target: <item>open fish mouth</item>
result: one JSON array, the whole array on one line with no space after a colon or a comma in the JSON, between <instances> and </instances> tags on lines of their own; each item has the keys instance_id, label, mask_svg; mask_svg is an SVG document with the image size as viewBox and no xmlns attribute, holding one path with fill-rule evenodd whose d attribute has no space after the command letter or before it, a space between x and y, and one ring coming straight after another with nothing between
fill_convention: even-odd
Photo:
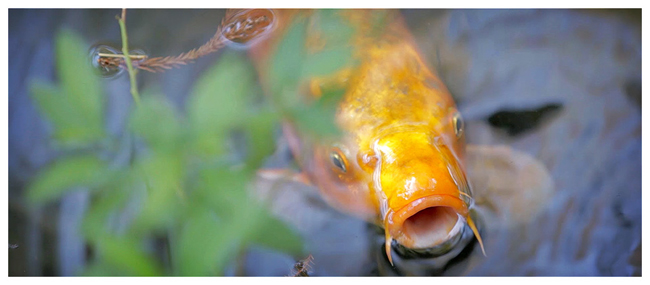
<instances>
[{"instance_id":1,"label":"open fish mouth","mask_svg":"<svg viewBox=\"0 0 650 285\"><path fill-rule=\"evenodd\" d=\"M465 217L468 213L468 209L461 199L448 195L432 195L417 199L406 206L398 210L388 218L390 219L387 229L392 237L399 243L404 246L410 248L417 249L434 247L446 241L456 234L465 224Z\"/></svg>"},{"instance_id":2,"label":"open fish mouth","mask_svg":"<svg viewBox=\"0 0 650 285\"><path fill-rule=\"evenodd\" d=\"M392 245L397 244L396 247L401 255L418 256L435 256L447 253L458 244L466 226L468 226L479 236L469 215L469 211L464 201L457 197L446 195L433 195L417 199L401 209L389 213L384 221L386 237L386 252L391 263L392 259L390 252Z\"/></svg>"},{"instance_id":3,"label":"open fish mouth","mask_svg":"<svg viewBox=\"0 0 650 285\"><path fill-rule=\"evenodd\" d=\"M395 240L392 240L391 246L401 257L410 258L431 258L444 255L448 253L458 246L465 234L465 230L467 226L465 219L459 216L456 223L453 228L448 234L443 241L432 246L426 247L407 247Z\"/></svg>"},{"instance_id":4,"label":"open fish mouth","mask_svg":"<svg viewBox=\"0 0 650 285\"><path fill-rule=\"evenodd\" d=\"M440 206L427 208L418 212L404 221L403 226L403 239L411 244L409 245L403 242L399 243L414 249L420 249L436 247L457 235L466 223L464 218L449 207Z\"/></svg>"}]
</instances>

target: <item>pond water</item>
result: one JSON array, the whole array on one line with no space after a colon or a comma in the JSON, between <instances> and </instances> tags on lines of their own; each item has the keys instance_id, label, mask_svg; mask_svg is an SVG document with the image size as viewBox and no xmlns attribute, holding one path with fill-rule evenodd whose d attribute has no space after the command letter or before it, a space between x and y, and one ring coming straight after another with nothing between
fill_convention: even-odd
<instances>
[{"instance_id":1,"label":"pond water","mask_svg":"<svg viewBox=\"0 0 650 285\"><path fill-rule=\"evenodd\" d=\"M420 47L455 97L467 124L468 143L480 145L505 145L531 155L545 166L552 177L554 188L541 213L530 222L512 227L487 228L484 239L488 256L481 255L478 247L445 271L443 275L502 276L628 276L641 274L641 11L517 10L404 10L403 14ZM49 126L38 113L28 95L27 82L34 78L55 79L53 41L56 31L64 26L78 32L89 44L106 43L117 47L120 37L116 16L121 10L11 10L9 18L9 275L71 275L83 262L84 247L79 237L65 232L83 213L84 197L69 196L58 206L34 212L24 206L23 191L36 172L58 155L48 140ZM278 200L274 209L302 233L313 256L312 275L362 276L379 274L375 229L363 222L334 211L321 201L314 189L290 182L274 194L261 182L260 190ZM224 14L224 10L128 10L129 44L154 56L175 55L199 46L211 38ZM140 73L140 88L155 87L182 110L194 80L218 59L221 51L189 65L161 73ZM106 130L113 135L124 130L131 102L128 77L106 79ZM243 271L247 275L285 275L295 261L288 256L262 248L253 248L248 251ZM277 154L279 163L287 163L285 148Z\"/></svg>"}]
</instances>

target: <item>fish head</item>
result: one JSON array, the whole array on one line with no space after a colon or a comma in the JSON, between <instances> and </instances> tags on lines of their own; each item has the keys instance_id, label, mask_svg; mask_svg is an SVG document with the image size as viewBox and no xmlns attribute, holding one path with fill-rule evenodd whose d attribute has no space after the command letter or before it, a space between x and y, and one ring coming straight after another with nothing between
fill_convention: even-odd
<instances>
[{"instance_id":1,"label":"fish head","mask_svg":"<svg viewBox=\"0 0 650 285\"><path fill-rule=\"evenodd\" d=\"M430 250L456 239L462 232L468 222L470 209L473 205L472 195L462 162L456 138L448 138L443 135L431 132L429 128L415 127L393 129L389 134L376 139L372 147L372 152L377 161L373 167L375 199L378 205L379 217L385 229L387 253L392 239L400 245L412 250Z\"/></svg>"},{"instance_id":2,"label":"fish head","mask_svg":"<svg viewBox=\"0 0 650 285\"><path fill-rule=\"evenodd\" d=\"M463 163L465 146L463 121L449 92L440 78L429 69L413 43L404 40L396 31L376 42L359 44L359 64L350 72L340 72L341 80L328 80L345 87L345 93L338 105L336 121L342 132L342 136L331 141L311 141L303 139L298 157L303 157L302 168L332 207L383 226L385 231L387 256L391 259L390 250L393 241L408 249L432 252L441 246L448 247L468 225L481 242L469 214L473 204L472 194Z\"/></svg>"},{"instance_id":3,"label":"fish head","mask_svg":"<svg viewBox=\"0 0 650 285\"><path fill-rule=\"evenodd\" d=\"M371 140L356 134L328 144L321 144L312 151L313 157L308 160L311 177L327 201L336 208L384 227L386 238L386 251L390 259L390 247L393 240L400 246L413 251L432 252L444 248L448 249L456 245L466 226L470 226L479 239L469 214L474 202L463 161L464 145L462 119L453 106L435 125L423 124L390 126L376 132Z\"/></svg>"}]
</instances>

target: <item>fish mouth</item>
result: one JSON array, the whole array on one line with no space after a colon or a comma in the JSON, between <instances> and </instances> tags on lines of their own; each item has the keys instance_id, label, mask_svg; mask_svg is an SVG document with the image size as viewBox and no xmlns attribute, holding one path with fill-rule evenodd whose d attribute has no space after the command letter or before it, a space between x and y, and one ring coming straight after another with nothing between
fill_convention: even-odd
<instances>
[{"instance_id":1,"label":"fish mouth","mask_svg":"<svg viewBox=\"0 0 650 285\"><path fill-rule=\"evenodd\" d=\"M439 246L458 235L465 226L468 213L467 207L463 201L457 197L449 195L432 195L415 200L388 217L390 220L386 229L392 238L401 245L410 249L427 249Z\"/></svg>"},{"instance_id":2,"label":"fish mouth","mask_svg":"<svg viewBox=\"0 0 650 285\"><path fill-rule=\"evenodd\" d=\"M412 249L423 249L436 247L453 237L464 227L465 219L449 207L438 206L424 209L418 212L404 221L403 226L403 238L396 238L396 241L405 246Z\"/></svg>"}]
</instances>

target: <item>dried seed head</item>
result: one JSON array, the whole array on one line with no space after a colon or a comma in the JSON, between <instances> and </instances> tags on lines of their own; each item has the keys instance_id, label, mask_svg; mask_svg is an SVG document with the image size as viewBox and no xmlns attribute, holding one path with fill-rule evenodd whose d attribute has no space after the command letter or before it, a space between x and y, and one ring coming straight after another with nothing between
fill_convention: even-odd
<instances>
[{"instance_id":1,"label":"dried seed head","mask_svg":"<svg viewBox=\"0 0 650 285\"><path fill-rule=\"evenodd\" d=\"M253 9L251 10L243 10L236 13L233 13L231 17L224 27L223 32L223 37L232 42L240 44L247 44L255 39L259 39L261 35L272 29L274 22L274 15L272 11L267 9Z\"/></svg>"},{"instance_id":2,"label":"dried seed head","mask_svg":"<svg viewBox=\"0 0 650 285\"><path fill-rule=\"evenodd\" d=\"M137 68L152 72L162 71L190 63L199 58L217 51L224 46L228 42L247 45L259 38L274 26L274 16L272 11L268 9L250 9L245 10L227 10L223 19L214 36L205 44L198 48L182 54L175 56L148 58L133 65ZM106 64L112 64L115 62L110 61Z\"/></svg>"}]
</instances>

